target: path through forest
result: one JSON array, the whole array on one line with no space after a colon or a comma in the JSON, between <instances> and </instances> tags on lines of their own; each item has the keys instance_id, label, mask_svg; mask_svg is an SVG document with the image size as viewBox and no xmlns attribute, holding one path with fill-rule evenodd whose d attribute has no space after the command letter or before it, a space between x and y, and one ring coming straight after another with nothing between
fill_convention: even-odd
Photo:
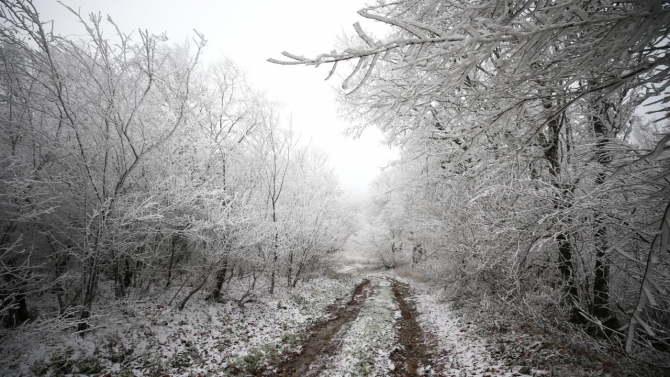
<instances>
[{"instance_id":1,"label":"path through forest","mask_svg":"<svg viewBox=\"0 0 670 377\"><path fill-rule=\"evenodd\" d=\"M326 316L305 332L299 352L287 355L271 364L259 375L268 376L297 376L358 375L419 376L432 369L428 355L428 348L423 339L423 333L417 319L417 311L412 301L409 285L389 277L367 276L354 289L348 301L342 300L328 307Z\"/></svg>"},{"instance_id":2,"label":"path through forest","mask_svg":"<svg viewBox=\"0 0 670 377\"><path fill-rule=\"evenodd\" d=\"M257 376L389 376L393 377L420 376L537 376L542 375L571 376L595 376L612 375L610 362L582 351L573 350L526 323L498 317L491 323L490 318L473 316L469 319L461 315L451 304L439 299L439 294L420 283L390 274L376 273L363 276L350 295L341 298L326 309L326 314L303 333L300 345L291 352L281 354L256 373Z\"/></svg>"}]
</instances>

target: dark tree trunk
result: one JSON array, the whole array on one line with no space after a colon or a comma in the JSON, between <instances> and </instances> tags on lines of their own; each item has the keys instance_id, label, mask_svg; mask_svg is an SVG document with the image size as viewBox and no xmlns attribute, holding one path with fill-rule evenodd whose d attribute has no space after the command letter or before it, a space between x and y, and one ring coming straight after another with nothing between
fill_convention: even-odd
<instances>
[{"instance_id":1,"label":"dark tree trunk","mask_svg":"<svg viewBox=\"0 0 670 377\"><path fill-rule=\"evenodd\" d=\"M223 285L226 280L228 268L227 257L223 262L222 268L217 271L216 278L215 288L210 296L211 299L217 300L220 298Z\"/></svg>"},{"instance_id":2,"label":"dark tree trunk","mask_svg":"<svg viewBox=\"0 0 670 377\"><path fill-rule=\"evenodd\" d=\"M6 327L13 328L30 319L25 293L27 275L21 276L15 269L16 263L13 259L6 262L5 268L9 269L8 273L3 274L5 289L0 290L0 309L9 308L6 315L2 319Z\"/></svg>"},{"instance_id":3,"label":"dark tree trunk","mask_svg":"<svg viewBox=\"0 0 670 377\"><path fill-rule=\"evenodd\" d=\"M275 285L275 278L277 266L278 254L278 234L276 231L274 237L273 254L273 258L271 276L270 286L269 291L270 295L274 295ZM273 213L273 220L275 219Z\"/></svg>"},{"instance_id":4,"label":"dark tree trunk","mask_svg":"<svg viewBox=\"0 0 670 377\"><path fill-rule=\"evenodd\" d=\"M552 184L557 190L557 194L554 200L554 208L560 212L570 208L571 198L574 185L570 184L566 184L561 181L561 162L560 134L563 127L564 118L564 114L552 114L553 117L548 121L548 133L542 142L544 149L544 153L545 159L550 163L550 173L553 178ZM568 305L574 306L571 312L571 322L582 322L584 318L579 315L579 309L573 304L579 300L578 289L574 275L573 246L570 241L568 231L562 230L568 227L560 223L559 230L555 237L557 243L559 255L559 262L558 266L568 298ZM548 111L555 107L553 103L546 103L544 106ZM565 219L564 222L569 222L569 219Z\"/></svg>"},{"instance_id":5,"label":"dark tree trunk","mask_svg":"<svg viewBox=\"0 0 670 377\"><path fill-rule=\"evenodd\" d=\"M117 299L122 298L125 296L125 288L123 282L123 280L121 276L122 274L120 266L120 262L117 260L115 266L113 270L114 277L115 295Z\"/></svg>"},{"instance_id":6,"label":"dark tree trunk","mask_svg":"<svg viewBox=\"0 0 670 377\"><path fill-rule=\"evenodd\" d=\"M288 262L287 281L287 287L291 288L292 286L293 262L293 252L292 250L289 254Z\"/></svg>"},{"instance_id":7,"label":"dark tree trunk","mask_svg":"<svg viewBox=\"0 0 670 377\"><path fill-rule=\"evenodd\" d=\"M424 252L423 245L419 243L416 243L413 248L412 253L412 266L416 266L422 261Z\"/></svg>"},{"instance_id":8,"label":"dark tree trunk","mask_svg":"<svg viewBox=\"0 0 670 377\"><path fill-rule=\"evenodd\" d=\"M89 326L87 319L91 317L90 316L91 308L97 292L98 268L97 262L97 258L93 260L90 270L85 290L85 294L83 304L83 308L81 312L80 319L77 329L79 332L83 332L87 330Z\"/></svg>"},{"instance_id":9,"label":"dark tree trunk","mask_svg":"<svg viewBox=\"0 0 670 377\"><path fill-rule=\"evenodd\" d=\"M3 319L4 325L9 328L14 328L29 320L30 316L28 311L26 298L24 293L20 292L13 297L7 298L9 299L2 300L2 307L12 306L11 307Z\"/></svg>"},{"instance_id":10,"label":"dark tree trunk","mask_svg":"<svg viewBox=\"0 0 670 377\"><path fill-rule=\"evenodd\" d=\"M133 280L133 274L134 272L131 268L128 258L124 258L123 262L117 261L114 273L115 277L116 293L116 298L122 298L126 297L128 293L127 290L131 285Z\"/></svg>"},{"instance_id":11,"label":"dark tree trunk","mask_svg":"<svg viewBox=\"0 0 670 377\"><path fill-rule=\"evenodd\" d=\"M199 285L192 289L187 295L180 303L178 306L178 310L180 310L180 311L184 309L186 304L191 297L203 288L207 281L211 272L211 268L206 274L205 276Z\"/></svg>"},{"instance_id":12,"label":"dark tree trunk","mask_svg":"<svg viewBox=\"0 0 670 377\"><path fill-rule=\"evenodd\" d=\"M172 270L173 264L176 245L176 237L178 236L173 236L171 242L171 249L169 263L167 277L166 288L169 288L171 284L172 274Z\"/></svg>"},{"instance_id":13,"label":"dark tree trunk","mask_svg":"<svg viewBox=\"0 0 670 377\"><path fill-rule=\"evenodd\" d=\"M597 210L594 214L595 240L595 275L593 285L593 315L607 327L606 333L611 333L611 329L615 329L619 327L618 321L611 311L609 305L609 263L605 252L608 248L607 235L607 229L605 223L605 215ZM603 122L603 119L606 115L606 109L602 103L597 112L592 118L593 129L596 136L600 138L596 143L596 156L597 160L601 166L606 167L611 161L612 157L607 151L608 137L608 131ZM606 176L604 172L599 172L595 181L596 185L600 186L604 183Z\"/></svg>"},{"instance_id":14,"label":"dark tree trunk","mask_svg":"<svg viewBox=\"0 0 670 377\"><path fill-rule=\"evenodd\" d=\"M299 280L300 275L304 265L301 263L298 267L298 268L291 284L291 287L294 288L296 287Z\"/></svg>"},{"instance_id":15,"label":"dark tree trunk","mask_svg":"<svg viewBox=\"0 0 670 377\"><path fill-rule=\"evenodd\" d=\"M125 290L131 286L133 279L134 274L134 270L132 269L128 259L125 259L125 269L123 279L124 290Z\"/></svg>"},{"instance_id":16,"label":"dark tree trunk","mask_svg":"<svg viewBox=\"0 0 670 377\"><path fill-rule=\"evenodd\" d=\"M559 270L563 279L564 283L566 287L566 291L571 297L576 299L578 295L577 285L575 283L573 274L574 268L573 263L572 246L565 232L561 232L556 236L559 252Z\"/></svg>"},{"instance_id":17,"label":"dark tree trunk","mask_svg":"<svg viewBox=\"0 0 670 377\"><path fill-rule=\"evenodd\" d=\"M596 249L595 272L595 276L593 284L593 315L603 323L608 328L605 333L610 333L611 329L615 329L619 327L618 322L612 313L609 307L609 271L610 269L605 252L607 248L605 228L600 221L596 218Z\"/></svg>"}]
</instances>

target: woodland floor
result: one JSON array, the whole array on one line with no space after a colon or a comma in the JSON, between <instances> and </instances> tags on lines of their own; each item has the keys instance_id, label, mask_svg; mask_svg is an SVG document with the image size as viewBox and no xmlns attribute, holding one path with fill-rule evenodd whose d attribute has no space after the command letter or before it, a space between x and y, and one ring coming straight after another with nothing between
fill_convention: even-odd
<instances>
[{"instance_id":1,"label":"woodland floor","mask_svg":"<svg viewBox=\"0 0 670 377\"><path fill-rule=\"evenodd\" d=\"M349 272L315 279L294 290L256 298L242 307L231 301L209 303L197 297L183 312L161 303L116 303L117 307L107 307L95 330L82 338L62 331L51 334L5 334L0 340L0 375L15 376L43 375L144 376L489 376L609 376L624 375L607 356L565 344L553 336L510 316L491 317L485 310L459 307L439 290L427 284L401 277L391 272Z\"/></svg>"}]
</instances>

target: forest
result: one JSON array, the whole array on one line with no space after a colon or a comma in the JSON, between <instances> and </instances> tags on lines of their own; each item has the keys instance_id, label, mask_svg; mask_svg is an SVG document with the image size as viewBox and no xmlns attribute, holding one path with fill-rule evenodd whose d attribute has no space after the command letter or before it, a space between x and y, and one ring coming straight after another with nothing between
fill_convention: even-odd
<instances>
[{"instance_id":1,"label":"forest","mask_svg":"<svg viewBox=\"0 0 670 377\"><path fill-rule=\"evenodd\" d=\"M339 86L338 109L351 126L346 132L353 138L376 126L399 155L373 182L366 202L354 203L346 195L324 152L301 141L283 107L249 85L242 69L229 59L205 60L206 37L196 31L190 41L175 42L147 31L127 35L109 18L68 8L87 34L78 38L54 34L40 17L37 2L0 0L0 277L0 372L9 375L340 375L345 376L492 375L664 375L670 370L670 30L670 5L667 1L509 0L379 0L358 11L360 17L390 26L385 36L370 35L357 23L337 47L312 58L289 52L268 59L270 64L322 67L324 77ZM508 355L512 347L523 347L522 355L547 352L543 361L524 364ZM471 345L479 361L469 361L459 344ZM596 366L577 360L585 348ZM446 356L448 346L464 355ZM408 343L425 350L415 355Z\"/></svg>"}]
</instances>

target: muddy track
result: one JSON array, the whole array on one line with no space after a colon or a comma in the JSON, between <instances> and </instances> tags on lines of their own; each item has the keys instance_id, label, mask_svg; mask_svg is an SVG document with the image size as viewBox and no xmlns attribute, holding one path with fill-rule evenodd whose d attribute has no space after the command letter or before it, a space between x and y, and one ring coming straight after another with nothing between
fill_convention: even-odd
<instances>
[{"instance_id":1,"label":"muddy track","mask_svg":"<svg viewBox=\"0 0 670 377\"><path fill-rule=\"evenodd\" d=\"M271 363L270 367L275 370L265 370L257 376L292 376L299 377L307 375L310 367L321 354L334 354L338 347L331 345L331 341L344 325L353 321L357 318L362 305L367 298L367 290L364 288L371 282L365 278L353 291L349 302L344 305L340 304L333 304L328 307L326 311L328 314L325 319L316 323L306 331L306 335L303 339L300 353L288 355L286 359Z\"/></svg>"},{"instance_id":2,"label":"muddy track","mask_svg":"<svg viewBox=\"0 0 670 377\"><path fill-rule=\"evenodd\" d=\"M410 295L409 286L401 283L394 279L390 279L392 290L396 301L401 312L401 316L396 323L396 331L401 348L397 348L391 353L390 357L395 366L394 370L389 371L389 376L399 377L431 375L431 358L429 352L429 348L424 340L423 332L417 321L417 312L413 303L407 299Z\"/></svg>"}]
</instances>

